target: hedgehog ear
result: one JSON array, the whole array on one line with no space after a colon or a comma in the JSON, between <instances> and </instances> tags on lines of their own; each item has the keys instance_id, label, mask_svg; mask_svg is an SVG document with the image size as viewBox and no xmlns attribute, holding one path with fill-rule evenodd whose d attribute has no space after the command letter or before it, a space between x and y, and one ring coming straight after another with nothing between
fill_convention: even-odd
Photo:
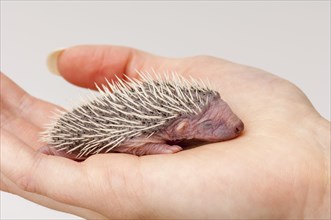
<instances>
[{"instance_id":1,"label":"hedgehog ear","mask_svg":"<svg viewBox=\"0 0 331 220\"><path fill-rule=\"evenodd\" d=\"M189 127L189 123L188 119L183 119L182 121L178 123L175 129L176 131L176 133L182 133L186 132L188 125Z\"/></svg>"}]
</instances>

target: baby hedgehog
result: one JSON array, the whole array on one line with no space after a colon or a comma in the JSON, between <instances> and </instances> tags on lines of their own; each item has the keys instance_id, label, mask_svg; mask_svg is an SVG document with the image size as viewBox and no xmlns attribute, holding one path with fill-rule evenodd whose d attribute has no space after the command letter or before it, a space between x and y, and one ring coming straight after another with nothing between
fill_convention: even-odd
<instances>
[{"instance_id":1,"label":"baby hedgehog","mask_svg":"<svg viewBox=\"0 0 331 220\"><path fill-rule=\"evenodd\" d=\"M102 84L102 90L97 86L101 96L68 112L61 112L42 134L42 140L49 145L41 150L45 153L64 156L72 159L81 160L98 153L120 152L138 155L175 153L183 149L179 146L170 144L185 140L197 140L211 142L216 142L236 138L244 128L242 121L235 115L227 104L221 98L217 91L212 90L203 83L192 78L188 80L175 73L161 75L155 74L155 79L148 73L139 73L140 80L126 76L126 81L118 78L116 82L108 83L108 87Z\"/></svg>"}]
</instances>

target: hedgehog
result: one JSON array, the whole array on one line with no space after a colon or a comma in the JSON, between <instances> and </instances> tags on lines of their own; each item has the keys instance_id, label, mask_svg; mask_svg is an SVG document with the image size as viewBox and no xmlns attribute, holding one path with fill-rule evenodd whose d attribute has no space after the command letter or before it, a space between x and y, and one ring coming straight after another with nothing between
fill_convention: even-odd
<instances>
[{"instance_id":1,"label":"hedgehog","mask_svg":"<svg viewBox=\"0 0 331 220\"><path fill-rule=\"evenodd\" d=\"M182 141L190 141L217 142L232 139L240 135L244 128L243 122L235 115L226 102L222 100L220 94L202 81L193 78L187 79L177 73L157 74L151 74L147 72L138 72L140 80L124 75L124 80L116 76L116 81L109 82L106 78L107 85L95 85L100 94L89 101L74 108L70 111L58 111L55 118L41 134L43 142L47 143L46 147L42 148L43 153L67 157L76 160L83 160L92 155L103 153L127 153L139 156L155 154L169 154L182 151L183 147L178 144Z\"/></svg>"}]
</instances>

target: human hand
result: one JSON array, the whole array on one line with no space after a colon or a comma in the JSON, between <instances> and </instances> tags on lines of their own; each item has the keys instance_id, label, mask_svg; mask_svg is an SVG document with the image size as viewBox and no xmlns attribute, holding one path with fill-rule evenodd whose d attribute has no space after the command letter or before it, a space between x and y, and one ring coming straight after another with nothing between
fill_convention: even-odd
<instances>
[{"instance_id":1,"label":"human hand","mask_svg":"<svg viewBox=\"0 0 331 220\"><path fill-rule=\"evenodd\" d=\"M138 157L126 154L101 154L93 156L80 163L59 157L46 155L35 152L43 145L37 141L39 133L56 106L29 96L5 76L1 76L1 189L21 196L51 208L75 214L89 219L112 218L230 218L330 218L330 148L329 129L330 123L319 115L302 92L291 83L261 70L212 57L202 56L177 59L159 57L132 49L113 46L81 46L65 50L58 59L58 70L65 79L76 85L94 89L94 82L103 83L104 78L114 79L114 74L125 73L132 77L137 77L135 70L146 70L155 69L155 71L174 70L181 74L203 79L208 78L218 89L222 97L245 124L245 131L240 137L229 141L209 144L170 155L157 155Z\"/></svg>"}]
</instances>

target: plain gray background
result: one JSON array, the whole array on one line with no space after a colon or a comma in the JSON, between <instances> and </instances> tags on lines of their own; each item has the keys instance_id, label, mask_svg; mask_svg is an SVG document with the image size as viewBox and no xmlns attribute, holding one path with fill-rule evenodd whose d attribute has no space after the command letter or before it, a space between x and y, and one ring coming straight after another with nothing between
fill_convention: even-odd
<instances>
[{"instance_id":1,"label":"plain gray background","mask_svg":"<svg viewBox=\"0 0 331 220\"><path fill-rule=\"evenodd\" d=\"M200 2L132 2L80 1L1 1L1 70L31 94L43 99L69 108L73 106L72 101L85 94L85 90L72 86L60 77L49 73L45 64L46 56L54 49L81 44L111 44L131 46L164 56L178 57L204 54L216 56L237 62L261 68L291 81L301 88L322 116L330 120L330 1L276 1L268 2L264 1ZM45 208L13 195L1 192L1 219L81 219L77 217Z\"/></svg>"}]
</instances>

